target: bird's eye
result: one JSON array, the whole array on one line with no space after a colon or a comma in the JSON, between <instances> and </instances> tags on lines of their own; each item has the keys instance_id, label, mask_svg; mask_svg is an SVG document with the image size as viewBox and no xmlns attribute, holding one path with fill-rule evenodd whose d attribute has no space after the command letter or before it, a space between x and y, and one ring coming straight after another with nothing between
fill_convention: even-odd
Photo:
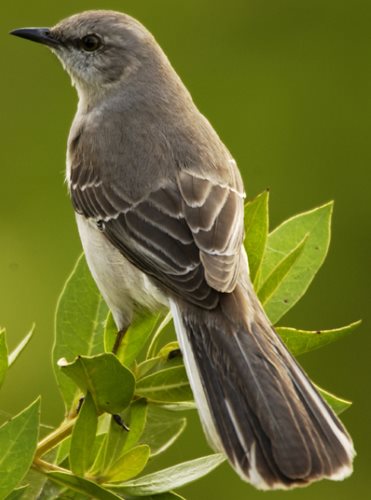
<instances>
[{"instance_id":1,"label":"bird's eye","mask_svg":"<svg viewBox=\"0 0 371 500\"><path fill-rule=\"evenodd\" d=\"M101 38L98 36L94 34L88 34L81 39L81 48L86 51L88 52L92 52L97 50L98 49L99 49L102 44Z\"/></svg>"}]
</instances>

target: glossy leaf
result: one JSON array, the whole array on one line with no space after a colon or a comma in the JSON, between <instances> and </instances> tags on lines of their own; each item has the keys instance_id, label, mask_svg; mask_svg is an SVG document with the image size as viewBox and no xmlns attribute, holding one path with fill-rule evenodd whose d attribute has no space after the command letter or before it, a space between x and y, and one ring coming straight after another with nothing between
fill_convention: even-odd
<instances>
[{"instance_id":1,"label":"glossy leaf","mask_svg":"<svg viewBox=\"0 0 371 500\"><path fill-rule=\"evenodd\" d=\"M258 291L258 296L265 309L269 309L270 305L280 301L285 300L282 296L282 288L287 277L300 256L304 250L307 238L305 237L285 258L280 261L278 265L274 268Z\"/></svg>"},{"instance_id":2,"label":"glossy leaf","mask_svg":"<svg viewBox=\"0 0 371 500\"><path fill-rule=\"evenodd\" d=\"M130 367L136 359L145 346L148 340L158 328L164 317L164 313L151 313L147 311L143 311L136 314L132 323L124 334L120 345L116 355L125 366ZM116 341L116 339L118 332L111 313L109 313L105 325L104 338L105 350L110 353Z\"/></svg>"},{"instance_id":3,"label":"glossy leaf","mask_svg":"<svg viewBox=\"0 0 371 500\"><path fill-rule=\"evenodd\" d=\"M169 329L172 331L174 331L172 316L170 310L163 318L160 323L156 327L154 332L146 354L146 359L153 358L157 356L159 348L161 338L167 331Z\"/></svg>"},{"instance_id":4,"label":"glossy leaf","mask_svg":"<svg viewBox=\"0 0 371 500\"><path fill-rule=\"evenodd\" d=\"M5 379L6 374L8 367L8 352L6 340L6 334L5 329L0 329L0 389Z\"/></svg>"},{"instance_id":5,"label":"glossy leaf","mask_svg":"<svg viewBox=\"0 0 371 500\"><path fill-rule=\"evenodd\" d=\"M172 413L156 406L150 404L146 427L141 439L141 442L149 445L151 449L151 456L157 455L165 451L175 442L185 429L187 423L187 419L177 417Z\"/></svg>"},{"instance_id":6,"label":"glossy leaf","mask_svg":"<svg viewBox=\"0 0 371 500\"><path fill-rule=\"evenodd\" d=\"M146 399L138 399L131 404L130 411L130 416L129 431L124 446L124 450L128 450L137 444L143 433L147 422L148 406Z\"/></svg>"},{"instance_id":7,"label":"glossy leaf","mask_svg":"<svg viewBox=\"0 0 371 500\"><path fill-rule=\"evenodd\" d=\"M31 339L34 333L35 328L34 324L31 329L14 350L9 354L9 358L8 360L9 366L12 366L19 356L27 346Z\"/></svg>"},{"instance_id":8,"label":"glossy leaf","mask_svg":"<svg viewBox=\"0 0 371 500\"><path fill-rule=\"evenodd\" d=\"M136 368L136 375L138 379L157 371L165 369L183 365L183 361L182 354L180 350L178 342L174 341L169 343L162 347L158 354L155 358L150 358L139 364Z\"/></svg>"},{"instance_id":9,"label":"glossy leaf","mask_svg":"<svg viewBox=\"0 0 371 500\"><path fill-rule=\"evenodd\" d=\"M112 352L116 339L118 332L117 326L116 325L114 321L112 313L111 314L110 310L105 321L104 326L104 348L105 352Z\"/></svg>"},{"instance_id":10,"label":"glossy leaf","mask_svg":"<svg viewBox=\"0 0 371 500\"><path fill-rule=\"evenodd\" d=\"M71 436L69 436L63 440L59 445L57 449L57 453L55 461L56 464L60 464L69 457L71 442Z\"/></svg>"},{"instance_id":11,"label":"glossy leaf","mask_svg":"<svg viewBox=\"0 0 371 500\"><path fill-rule=\"evenodd\" d=\"M116 500L121 498L114 493L108 490L89 480L76 476L62 472L51 472L47 474L48 479L60 485L65 486L79 493L86 494L89 498L93 498L99 500Z\"/></svg>"},{"instance_id":12,"label":"glossy leaf","mask_svg":"<svg viewBox=\"0 0 371 500\"><path fill-rule=\"evenodd\" d=\"M26 485L15 489L7 496L5 500L19 500L23 498L24 498L24 494L25 494L28 487L28 485Z\"/></svg>"},{"instance_id":13,"label":"glossy leaf","mask_svg":"<svg viewBox=\"0 0 371 500\"><path fill-rule=\"evenodd\" d=\"M79 396L75 385L67 375L57 367L57 361L62 358L72 359L80 355L94 355L104 351L103 340L104 324L108 313L108 309L97 289L86 263L84 256L81 256L65 285L58 302L55 323L55 341L53 353L53 364L58 385L62 394L67 411L76 406Z\"/></svg>"},{"instance_id":14,"label":"glossy leaf","mask_svg":"<svg viewBox=\"0 0 371 500\"><path fill-rule=\"evenodd\" d=\"M260 267L264 253L269 229L269 215L268 210L269 192L265 191L252 200L245 204L245 237L244 244L248 256L250 275L250 280L257 286Z\"/></svg>"},{"instance_id":15,"label":"glossy leaf","mask_svg":"<svg viewBox=\"0 0 371 500\"><path fill-rule=\"evenodd\" d=\"M208 474L222 463L226 458L221 454L215 454L184 462L151 474L146 475L134 480L126 482L116 486L111 486L112 490L125 494L136 496L146 496L156 494L164 493L176 488L182 487Z\"/></svg>"},{"instance_id":16,"label":"glossy leaf","mask_svg":"<svg viewBox=\"0 0 371 500\"><path fill-rule=\"evenodd\" d=\"M70 453L70 463L71 471L77 475L83 475L89 469L92 464L94 457L92 453L94 449L94 444L98 422L98 418L94 401L89 391L85 397L76 422L74 426L71 438Z\"/></svg>"},{"instance_id":17,"label":"glossy leaf","mask_svg":"<svg viewBox=\"0 0 371 500\"><path fill-rule=\"evenodd\" d=\"M177 367L165 369L146 376L137 381L136 392L137 394L150 400L166 402L191 401L194 398L189 384L187 375L184 366L177 366Z\"/></svg>"},{"instance_id":18,"label":"glossy leaf","mask_svg":"<svg viewBox=\"0 0 371 500\"><path fill-rule=\"evenodd\" d=\"M64 500L68 500L77 493L69 489L62 485L54 483L55 482L49 481L44 475L45 483L41 491L38 496L31 496L25 500L60 500L58 499ZM84 497L84 500L87 500L87 497ZM69 496L66 495L68 492Z\"/></svg>"},{"instance_id":19,"label":"glossy leaf","mask_svg":"<svg viewBox=\"0 0 371 500\"><path fill-rule=\"evenodd\" d=\"M93 453L94 459L93 465L89 471L88 476L91 477L99 475L102 471L104 467L104 461L106 457L106 453L108 436L109 428L108 428L107 432L103 434L97 434L94 444L94 449ZM110 422L112 421L112 416L109 414ZM121 427L123 433L126 431Z\"/></svg>"},{"instance_id":20,"label":"glossy leaf","mask_svg":"<svg viewBox=\"0 0 371 500\"><path fill-rule=\"evenodd\" d=\"M27 490L24 495L24 500L32 500L36 499L45 500L45 497L43 495L43 491L45 490L47 481L45 475L41 474L32 468L30 468L28 472L24 478L23 477L22 483L28 486ZM55 450L50 451L52 452L46 453L42 458L50 463L53 462L53 458L55 457Z\"/></svg>"},{"instance_id":21,"label":"glossy leaf","mask_svg":"<svg viewBox=\"0 0 371 500\"><path fill-rule=\"evenodd\" d=\"M37 445L39 426L40 400L38 399L15 417L0 427L0 498L4 498L11 493L27 473L30 468Z\"/></svg>"},{"instance_id":22,"label":"glossy leaf","mask_svg":"<svg viewBox=\"0 0 371 500\"><path fill-rule=\"evenodd\" d=\"M321 395L337 415L341 414L343 412L349 408L352 404L352 402L338 397L327 391L319 387L314 384L316 388L320 393Z\"/></svg>"},{"instance_id":23,"label":"glossy leaf","mask_svg":"<svg viewBox=\"0 0 371 500\"><path fill-rule=\"evenodd\" d=\"M340 328L329 330L317 330L313 331L299 330L293 328L283 327L276 327L276 331L280 336L287 347L293 355L297 356L324 346L346 336L355 330L361 323L361 321L357 321L346 326Z\"/></svg>"},{"instance_id":24,"label":"glossy leaf","mask_svg":"<svg viewBox=\"0 0 371 500\"><path fill-rule=\"evenodd\" d=\"M126 481L140 474L146 465L150 455L150 448L146 445L140 445L131 449L122 455L110 468L105 474L104 482L117 482Z\"/></svg>"},{"instance_id":25,"label":"glossy leaf","mask_svg":"<svg viewBox=\"0 0 371 500\"><path fill-rule=\"evenodd\" d=\"M190 401L176 402L171 403L161 402L152 402L152 406L156 406L162 409L167 410L173 412L179 412L195 410L197 409L197 407L194 401L194 400Z\"/></svg>"},{"instance_id":26,"label":"glossy leaf","mask_svg":"<svg viewBox=\"0 0 371 500\"><path fill-rule=\"evenodd\" d=\"M71 363L61 360L58 363L62 371L76 383L85 394L88 390L91 394L98 411L114 414L122 412L129 404L134 394L135 380L133 374L125 367L124 367L114 355L110 353L104 353L92 357L86 356L81 356Z\"/></svg>"},{"instance_id":27,"label":"glossy leaf","mask_svg":"<svg viewBox=\"0 0 371 500\"><path fill-rule=\"evenodd\" d=\"M269 235L261 268L260 283L262 284L277 266L307 236L307 240L302 253L277 291L278 300L268 303L265 309L268 316L274 325L304 294L324 260L327 253L330 240L330 227L333 203L329 203L312 210L298 215L284 222Z\"/></svg>"},{"instance_id":28,"label":"glossy leaf","mask_svg":"<svg viewBox=\"0 0 371 500\"><path fill-rule=\"evenodd\" d=\"M102 475L105 476L107 472L123 453L134 447L138 441L143 432L146 421L147 409L148 405L145 399L138 399L132 403L129 410L125 412L123 417L126 425L129 425L129 431L120 426L112 417L108 431L104 438L101 448L97 454L95 462L92 470L94 474L98 476Z\"/></svg>"},{"instance_id":29,"label":"glossy leaf","mask_svg":"<svg viewBox=\"0 0 371 500\"><path fill-rule=\"evenodd\" d=\"M163 360L159 357L153 357L155 358L150 358L140 363L136 366L135 373L137 379L140 379L152 372L156 371L161 364Z\"/></svg>"},{"instance_id":30,"label":"glossy leaf","mask_svg":"<svg viewBox=\"0 0 371 500\"><path fill-rule=\"evenodd\" d=\"M88 497L86 494L80 493L60 484L47 480L42 492L37 498L37 500L91 500L92 497ZM28 500L35 500L35 497L25 499Z\"/></svg>"},{"instance_id":31,"label":"glossy leaf","mask_svg":"<svg viewBox=\"0 0 371 500\"><path fill-rule=\"evenodd\" d=\"M117 422L112 415L108 431L104 436L104 440L95 460L92 470L94 474L99 476L104 474L119 457L122 453L124 445L127 439L129 431ZM127 411L122 421L127 425L126 417Z\"/></svg>"},{"instance_id":32,"label":"glossy leaf","mask_svg":"<svg viewBox=\"0 0 371 500\"><path fill-rule=\"evenodd\" d=\"M146 344L148 340L153 334L157 327L161 322L164 316L163 313L154 313L142 312L140 315L138 312L125 334L122 343L118 352L118 356L119 358L125 366L130 368Z\"/></svg>"}]
</instances>

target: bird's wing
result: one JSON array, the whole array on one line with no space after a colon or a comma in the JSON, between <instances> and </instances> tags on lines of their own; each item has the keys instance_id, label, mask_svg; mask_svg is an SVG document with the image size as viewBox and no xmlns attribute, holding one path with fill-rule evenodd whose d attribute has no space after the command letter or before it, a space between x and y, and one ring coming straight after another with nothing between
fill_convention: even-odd
<instances>
[{"instance_id":1,"label":"bird's wing","mask_svg":"<svg viewBox=\"0 0 371 500\"><path fill-rule=\"evenodd\" d=\"M179 171L176 180L167 180L160 187L156 187L135 203L126 200L117 184L101 180L98 175L83 169L78 172L74 169L70 189L75 211L93 220L112 244L129 260L144 272L152 276L159 284L185 300L206 308L214 308L218 301L219 292L231 292L235 287L240 266L241 246L243 239L243 193L234 186L218 183L187 170Z\"/></svg>"}]
</instances>

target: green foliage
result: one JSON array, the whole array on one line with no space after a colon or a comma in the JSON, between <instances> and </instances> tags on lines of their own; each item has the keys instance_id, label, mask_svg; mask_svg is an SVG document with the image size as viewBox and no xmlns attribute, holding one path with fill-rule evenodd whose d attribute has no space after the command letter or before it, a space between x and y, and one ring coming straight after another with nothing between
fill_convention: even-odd
<instances>
[{"instance_id":1,"label":"green foliage","mask_svg":"<svg viewBox=\"0 0 371 500\"><path fill-rule=\"evenodd\" d=\"M47 472L47 478L63 488L59 491L64 491L64 487L70 489L75 492L81 493L87 495L82 498L92 498L102 500L116 500L121 497L106 489L100 486L95 482L71 474L67 472L56 472Z\"/></svg>"},{"instance_id":2,"label":"green foliage","mask_svg":"<svg viewBox=\"0 0 371 500\"><path fill-rule=\"evenodd\" d=\"M103 479L104 482L124 482L138 475L143 470L147 463L150 455L150 447L147 445L139 445L122 454L110 467Z\"/></svg>"},{"instance_id":3,"label":"green foliage","mask_svg":"<svg viewBox=\"0 0 371 500\"><path fill-rule=\"evenodd\" d=\"M37 400L15 417L0 427L0 447L1 451L0 462L0 498L4 498L11 493L27 473L32 463L33 457L36 450L39 428L40 399Z\"/></svg>"},{"instance_id":4,"label":"green foliage","mask_svg":"<svg viewBox=\"0 0 371 500\"><path fill-rule=\"evenodd\" d=\"M292 354L296 356L319 348L336 341L343 337L348 335L354 331L361 323L361 321L356 321L346 326L330 330L324 330L308 331L285 327L276 327L276 331L280 336Z\"/></svg>"},{"instance_id":5,"label":"green foliage","mask_svg":"<svg viewBox=\"0 0 371 500\"><path fill-rule=\"evenodd\" d=\"M83 355L90 356L104 352L104 327L108 313L108 309L97 289L86 264L85 258L81 256L66 283L58 302L55 323L55 342L53 352L53 365L58 385L65 403L67 412L78 404L81 393L77 388L75 383L59 368L57 362L62 358L72 361L78 356Z\"/></svg>"},{"instance_id":6,"label":"green foliage","mask_svg":"<svg viewBox=\"0 0 371 500\"><path fill-rule=\"evenodd\" d=\"M15 349L9 354L8 361L9 366L12 366L19 356L27 346L33 336L35 328L34 324L31 329L28 333L21 341Z\"/></svg>"},{"instance_id":7,"label":"green foliage","mask_svg":"<svg viewBox=\"0 0 371 500\"><path fill-rule=\"evenodd\" d=\"M87 392L78 415L76 422L73 428L70 445L69 459L71 471L77 475L83 475L89 470L92 465L94 460L93 451L93 446L95 441L98 422L98 418L94 401L89 391Z\"/></svg>"},{"instance_id":8,"label":"green foliage","mask_svg":"<svg viewBox=\"0 0 371 500\"><path fill-rule=\"evenodd\" d=\"M5 379L6 373L9 367L11 367L23 351L30 341L33 335L34 331L34 325L30 331L22 340L14 350L9 354L6 339L6 333L5 329L0 329L0 389Z\"/></svg>"},{"instance_id":9,"label":"green foliage","mask_svg":"<svg viewBox=\"0 0 371 500\"><path fill-rule=\"evenodd\" d=\"M134 393L135 381L133 374L124 366L120 362L116 356L111 353L104 353L94 356L78 356L72 363L68 363L62 358L58 363L61 370L77 384L84 393L90 392L98 412L105 412L113 414L122 412L129 405Z\"/></svg>"},{"instance_id":10,"label":"green foliage","mask_svg":"<svg viewBox=\"0 0 371 500\"><path fill-rule=\"evenodd\" d=\"M286 221L273 231L268 237L263 259L261 263L261 270L259 282L257 289L258 295L271 275L295 249L305 240L305 244L298 258L291 261L292 265L276 288L274 294L263 304L266 312L272 323L276 324L304 294L323 262L328 250L330 239L330 228L332 212L332 202L315 209L298 215Z\"/></svg>"},{"instance_id":11,"label":"green foliage","mask_svg":"<svg viewBox=\"0 0 371 500\"><path fill-rule=\"evenodd\" d=\"M134 499L143 497L161 500L178 500L182 498L172 490L181 487L206 475L223 462L221 453L198 458L148 474L143 473L147 465L169 449L186 428L187 419L182 412L196 408L169 313L163 310L155 313L139 312L126 332L117 332L113 319L95 285L84 258L80 257L59 298L56 315L53 363L57 381L66 409L66 416L60 426L37 443L39 424L39 405L37 401L0 428L0 498L20 499L24 493L41 499L60 498ZM275 324L303 295L323 262L329 246L332 203L291 218L269 234L268 191L245 204L245 243L249 261L251 279L270 320ZM326 345L354 331L359 321L347 326L331 330L308 331L277 325L276 330L293 355L299 355ZM33 328L12 353L8 354L5 330L0 330L0 386L9 368L32 338ZM351 403L317 387L337 414L349 407ZM169 342L169 332L174 337Z\"/></svg>"},{"instance_id":12,"label":"green foliage","mask_svg":"<svg viewBox=\"0 0 371 500\"><path fill-rule=\"evenodd\" d=\"M343 412L350 407L352 403L351 402L344 399L340 398L325 390L315 385L315 386L322 396L332 408L337 415L341 414Z\"/></svg>"},{"instance_id":13,"label":"green foliage","mask_svg":"<svg viewBox=\"0 0 371 500\"><path fill-rule=\"evenodd\" d=\"M250 276L253 283L258 283L262 260L264 255L269 229L269 215L268 210L269 196L269 192L265 191L253 200L245 204L245 233L249 236L245 238L245 246L249 261Z\"/></svg>"},{"instance_id":14,"label":"green foliage","mask_svg":"<svg viewBox=\"0 0 371 500\"><path fill-rule=\"evenodd\" d=\"M174 413L155 405L150 405L147 418L148 422L141 437L141 442L149 444L151 451L151 458L162 453L168 449L184 431L187 424L187 419L183 417L179 417Z\"/></svg>"},{"instance_id":15,"label":"green foliage","mask_svg":"<svg viewBox=\"0 0 371 500\"><path fill-rule=\"evenodd\" d=\"M177 367L168 368L157 371L138 380L136 388L137 394L148 399L149 401L166 402L179 402L192 400L193 396L189 384L187 375L184 366L175 366Z\"/></svg>"},{"instance_id":16,"label":"green foliage","mask_svg":"<svg viewBox=\"0 0 371 500\"><path fill-rule=\"evenodd\" d=\"M135 480L118 485L113 486L113 490L120 493L143 497L149 495L164 493L174 488L178 488L190 483L209 473L221 464L225 459L222 454L215 454L189 461L170 467L158 472L147 475Z\"/></svg>"}]
</instances>

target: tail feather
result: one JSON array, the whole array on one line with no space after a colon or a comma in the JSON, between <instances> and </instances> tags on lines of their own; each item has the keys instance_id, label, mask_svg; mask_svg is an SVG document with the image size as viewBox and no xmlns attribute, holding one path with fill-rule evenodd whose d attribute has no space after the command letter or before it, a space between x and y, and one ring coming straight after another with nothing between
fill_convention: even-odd
<instances>
[{"instance_id":1,"label":"tail feather","mask_svg":"<svg viewBox=\"0 0 371 500\"><path fill-rule=\"evenodd\" d=\"M342 479L351 473L354 451L351 439L338 419L319 394L273 330L252 290L241 288L229 295L227 300L234 300L236 314L226 314L226 303L214 311L205 311L187 304L172 301L171 305L179 341L184 355L185 363L205 431L212 447L219 451L224 451L232 465L242 478L262 489L287 488L304 485L321 478Z\"/></svg>"}]
</instances>

